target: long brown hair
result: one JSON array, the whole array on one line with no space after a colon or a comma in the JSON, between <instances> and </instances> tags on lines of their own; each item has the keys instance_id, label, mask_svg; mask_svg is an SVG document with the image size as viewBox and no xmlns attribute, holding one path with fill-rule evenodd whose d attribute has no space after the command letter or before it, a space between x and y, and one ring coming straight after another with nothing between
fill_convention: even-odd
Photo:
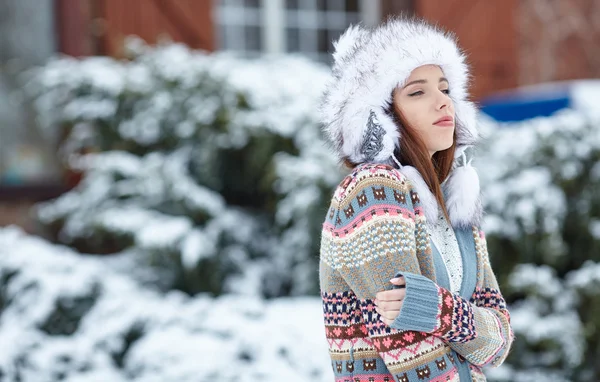
<instances>
[{"instance_id":1,"label":"long brown hair","mask_svg":"<svg viewBox=\"0 0 600 382\"><path fill-rule=\"evenodd\" d=\"M444 200L441 184L448 176L452 168L456 146L456 127L454 133L453 143L448 149L437 152L430 158L428 149L423 141L413 127L409 126L404 117L393 101L392 101L386 112L395 122L400 132L400 147L395 150L394 154L398 160L403 165L408 165L414 167L420 174L434 196L445 217L449 220L449 215ZM344 162L346 166L352 168L358 166L345 157Z\"/></svg>"}]
</instances>

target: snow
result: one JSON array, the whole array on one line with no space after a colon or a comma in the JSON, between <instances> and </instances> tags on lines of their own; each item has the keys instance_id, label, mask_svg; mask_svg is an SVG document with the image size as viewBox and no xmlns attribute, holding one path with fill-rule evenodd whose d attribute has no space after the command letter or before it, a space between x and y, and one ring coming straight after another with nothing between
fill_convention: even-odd
<instances>
[{"instance_id":1,"label":"snow","mask_svg":"<svg viewBox=\"0 0 600 382\"><path fill-rule=\"evenodd\" d=\"M538 382L542 381L563 382L570 382L572 381L563 374L565 373L558 372L544 368L531 368L524 371L515 369L508 366L503 365L499 368L495 369L490 369L485 376L490 380L501 382Z\"/></svg>"},{"instance_id":2,"label":"snow","mask_svg":"<svg viewBox=\"0 0 600 382\"><path fill-rule=\"evenodd\" d=\"M145 248L174 247L192 230L192 223L189 218L182 216L170 216L148 207L162 204L165 197L183 201L187 205L211 215L215 215L223 212L224 204L223 198L217 193L190 181L186 168L186 159L190 152L182 149L167 156L159 153L151 153L141 158L129 153L116 151L100 154L89 154L79 160L79 168L86 170L86 175L78 187L78 192L67 193L51 203L41 204L38 210L42 221L48 221L67 218L61 235L66 239L82 236L99 226L104 227L107 231L131 236L135 242ZM123 179L115 183L115 175ZM119 203L118 199L126 200Z\"/></svg>"},{"instance_id":3,"label":"snow","mask_svg":"<svg viewBox=\"0 0 600 382\"><path fill-rule=\"evenodd\" d=\"M175 291L163 295L141 287L129 278L115 272L100 259L77 254L65 247L48 244L39 238L28 236L15 227L0 228L0 275L8 302L0 316L0 343L7 344L0 353L0 367L8 381L16 380L18 374L27 381L175 381L327 381L333 379L322 322L322 310L319 297L305 297L265 300L251 296L225 295L216 299L202 294L192 298ZM59 301L95 296L93 303L79 321L72 335L51 334L39 327L48 320ZM57 320L48 330L59 333L71 327ZM76 308L79 304L65 305L66 312L77 321ZM7 282L6 276L15 273Z\"/></svg>"},{"instance_id":4,"label":"snow","mask_svg":"<svg viewBox=\"0 0 600 382\"><path fill-rule=\"evenodd\" d=\"M181 256L184 267L188 269L192 269L197 265L199 261L210 256L216 252L216 244L214 239L201 230L193 230L187 234L182 245L182 252Z\"/></svg>"},{"instance_id":5,"label":"snow","mask_svg":"<svg viewBox=\"0 0 600 382\"><path fill-rule=\"evenodd\" d=\"M600 91L600 80L586 80L574 81L571 90L571 99L572 107L577 110L580 110L594 117L600 117L600 113L598 113L598 106L595 101Z\"/></svg>"},{"instance_id":6,"label":"snow","mask_svg":"<svg viewBox=\"0 0 600 382\"><path fill-rule=\"evenodd\" d=\"M178 242L190 231L192 226L190 221L186 218L182 217L174 217L176 218L162 219L154 219L149 223L147 223L136 232L136 242L143 248L168 248L175 245Z\"/></svg>"},{"instance_id":7,"label":"snow","mask_svg":"<svg viewBox=\"0 0 600 382\"><path fill-rule=\"evenodd\" d=\"M125 48L131 60L110 60L94 78L93 70L107 60L58 58L37 71L25 88L34 103L41 125L46 129L75 125L61 149L70 166L86 173L77 188L57 200L39 205L36 211L43 223L59 230L58 239L65 244L88 243L92 252L108 241L122 251L128 246L136 246L155 255L148 258L151 263L163 254L192 273L202 259L210 259L219 269L236 270L235 277L243 280L252 293L273 296L292 290L295 295L315 290L315 280L306 275L315 270L314 244L309 233L317 230L320 224L315 220L329 201L331 191L343 176L333 155L324 144L318 124L318 106L323 89L331 74L328 67L299 56L270 56L252 61L226 52L209 54L177 44L149 47L138 39L129 39ZM227 156L236 151L246 157L273 157L264 172L256 174L262 192L268 194L269 216L256 211L257 206L245 209L227 202L223 169ZM229 278L235 276L228 272L222 284L240 291ZM285 142L285 152L277 152L280 142ZM113 76L105 85L102 80L108 76Z\"/></svg>"},{"instance_id":8,"label":"snow","mask_svg":"<svg viewBox=\"0 0 600 382\"><path fill-rule=\"evenodd\" d=\"M16 227L0 228L0 278L8 303L0 313L0 343L11 343L10 351L0 352L0 368L11 381L17 374L29 381L98 381L108 377L112 381L236 381L330 381L332 376L322 322L321 305L319 297L301 297L266 300L249 295L226 295L216 298L201 294L193 298L176 291L161 294L142 287L126 275L117 273L101 259L78 254L66 247L49 244L42 239L26 235ZM582 324L571 309L546 315L540 301L533 300L511 307L512 323L518 337L529 342L540 343L551 339L560 341L560 348L540 353L533 360L523 357L525 362L551 364L563 355L571 365L577 365L583 356ZM537 288L543 298L564 298L568 295L550 267L524 264L511 276L510 286L519 290ZM97 296L71 335L57 334L71 327L60 321L49 327L53 334L43 330L57 304L62 301L68 313L76 310L78 300ZM526 372L505 366L488 372L497 380L533 381L535 376L556 376L558 380L568 380L555 371L530 369ZM599 289L591 284L600 284L600 264L589 263L584 268L568 275L566 287Z\"/></svg>"},{"instance_id":9,"label":"snow","mask_svg":"<svg viewBox=\"0 0 600 382\"><path fill-rule=\"evenodd\" d=\"M588 261L580 269L570 272L567 276L567 283L570 287L579 289L591 294L598 293L600 285L600 263L595 263L592 261Z\"/></svg>"},{"instance_id":10,"label":"snow","mask_svg":"<svg viewBox=\"0 0 600 382\"><path fill-rule=\"evenodd\" d=\"M493 121L482 119L483 143L475 162L480 176L487 214L484 221L486 236L508 240L510 244L506 248L515 248L521 256L520 261L508 276L508 285L501 286L506 296L517 296L518 300L510 306L511 322L516 335L515 354L502 368L485 371L489 379L496 381L573 381L574 371L586 364L587 338L590 325L595 325L585 312L583 296L597 297L599 268L596 263L590 262L580 269L571 271L564 277L559 277L552 265L566 261L572 254L564 232L568 214L575 214L582 223L578 228L581 234L597 238L599 230L594 211L597 205L596 192L600 172L597 160L600 149L597 126L600 121L600 116L582 108L563 110L550 117L538 118L513 124L497 124ZM502 262L502 248L498 247L489 254ZM549 263L545 265L530 264L526 261ZM590 250L588 257L598 259Z\"/></svg>"},{"instance_id":11,"label":"snow","mask_svg":"<svg viewBox=\"0 0 600 382\"><path fill-rule=\"evenodd\" d=\"M589 224L589 230L593 237L596 239L600 240L600 219L595 218L591 218Z\"/></svg>"},{"instance_id":12,"label":"snow","mask_svg":"<svg viewBox=\"0 0 600 382\"><path fill-rule=\"evenodd\" d=\"M550 117L542 117L517 123L498 124L488 119L482 119L483 142L475 161L481 181L486 213L483 227L488 235L506 238L515 242L525 234L535 241L540 252L545 254L547 259L569 256L562 231L565 220L570 212L575 210L584 219L594 218L586 216L592 208L594 191L600 178L598 169L597 156L600 151L600 130L595 128L600 122L600 116L583 110L565 109ZM590 235L594 236L597 231L592 219L588 227Z\"/></svg>"},{"instance_id":13,"label":"snow","mask_svg":"<svg viewBox=\"0 0 600 382\"><path fill-rule=\"evenodd\" d=\"M548 298L552 298L560 293L563 289L563 288L556 278L556 271L551 267L546 265L538 266L530 264L519 264L513 271L510 276L509 283L512 287L521 290L532 289L532 288L542 296Z\"/></svg>"},{"instance_id":14,"label":"snow","mask_svg":"<svg viewBox=\"0 0 600 382\"><path fill-rule=\"evenodd\" d=\"M82 97L70 103L64 110L64 115L68 118L74 120L80 119L84 116L90 118L99 119L110 118L115 114L118 106L114 100L88 96L90 97Z\"/></svg>"},{"instance_id":15,"label":"snow","mask_svg":"<svg viewBox=\"0 0 600 382\"><path fill-rule=\"evenodd\" d=\"M580 364L583 359L585 352L585 344L583 340L583 326L576 312L557 313L546 315L540 315L539 310L532 304L520 304L512 307L511 312L511 323L516 333L528 342L539 344L550 341L558 341L557 349L551 349L544 351L540 351L534 355L526 355L531 359L523 359L521 362L539 364L550 366L555 364L563 358L566 360L570 367L575 367Z\"/></svg>"}]
</instances>

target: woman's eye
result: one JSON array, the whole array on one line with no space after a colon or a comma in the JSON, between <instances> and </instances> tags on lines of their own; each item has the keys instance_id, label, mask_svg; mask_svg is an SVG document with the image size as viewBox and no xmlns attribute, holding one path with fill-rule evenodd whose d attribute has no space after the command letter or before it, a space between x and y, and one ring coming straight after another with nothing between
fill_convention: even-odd
<instances>
[{"instance_id":1,"label":"woman's eye","mask_svg":"<svg viewBox=\"0 0 600 382\"><path fill-rule=\"evenodd\" d=\"M410 97L416 96L424 94L423 91L419 91L409 94Z\"/></svg>"},{"instance_id":2,"label":"woman's eye","mask_svg":"<svg viewBox=\"0 0 600 382\"><path fill-rule=\"evenodd\" d=\"M443 92L443 93L447 95L451 94L450 93L450 89L445 89L441 91Z\"/></svg>"}]
</instances>

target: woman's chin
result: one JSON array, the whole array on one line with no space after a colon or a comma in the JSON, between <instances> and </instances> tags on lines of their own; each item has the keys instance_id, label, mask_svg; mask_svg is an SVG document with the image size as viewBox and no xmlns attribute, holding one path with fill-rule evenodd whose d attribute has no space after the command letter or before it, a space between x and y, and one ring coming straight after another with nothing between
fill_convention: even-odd
<instances>
[{"instance_id":1,"label":"woman's chin","mask_svg":"<svg viewBox=\"0 0 600 382\"><path fill-rule=\"evenodd\" d=\"M444 145L439 145L435 151L437 152L444 151L448 149L452 146L452 142L448 143L450 144Z\"/></svg>"}]
</instances>

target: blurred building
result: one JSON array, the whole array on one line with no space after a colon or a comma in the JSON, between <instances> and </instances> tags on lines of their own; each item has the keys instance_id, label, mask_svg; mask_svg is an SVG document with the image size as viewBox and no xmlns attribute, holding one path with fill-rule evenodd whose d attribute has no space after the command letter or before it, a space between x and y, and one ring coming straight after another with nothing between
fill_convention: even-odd
<instances>
[{"instance_id":1,"label":"blurred building","mask_svg":"<svg viewBox=\"0 0 600 382\"><path fill-rule=\"evenodd\" d=\"M23 72L30 67L42 64L55 54L56 50L54 3L50 0L0 0L0 226L13 223L30 228L29 208L34 201L55 197L65 189L55 151L48 142L55 142L56 137L44 136L36 127L35 115L30 105L22 102L22 96L19 92Z\"/></svg>"},{"instance_id":2,"label":"blurred building","mask_svg":"<svg viewBox=\"0 0 600 382\"><path fill-rule=\"evenodd\" d=\"M349 24L361 22L366 25L376 25L389 16L402 13L421 16L456 33L474 69L473 96L479 100L500 90L551 81L600 77L600 2L595 0L395 0L0 0L0 100L0 129L0 226L16 222L32 230L26 214L30 205L38 201L56 196L73 185L72 176L61 167L56 158L59 137L42 136L35 128L35 118L29 106L19 102L17 75L27 68L42 63L58 52L74 56L105 55L122 57L124 37L134 34L153 44L163 40L180 41L196 49L237 51L252 58L265 53L298 53L326 63L330 62L332 43Z\"/></svg>"},{"instance_id":3,"label":"blurred building","mask_svg":"<svg viewBox=\"0 0 600 382\"><path fill-rule=\"evenodd\" d=\"M60 52L78 56L95 54L121 56L124 37L134 34L153 44L165 38L180 41L194 48L210 50L234 50L251 57L266 53L299 53L323 62L329 62L333 42L350 24L360 22L368 26L375 25L395 14L415 14L442 25L456 33L467 51L476 70L474 93L476 98L497 90L515 87L519 79L519 9L529 9L521 4L528 1L506 0L285 0L56 0L58 38ZM527 40L529 52L533 49L531 41ZM553 7L553 2L547 2L546 7Z\"/></svg>"}]
</instances>

